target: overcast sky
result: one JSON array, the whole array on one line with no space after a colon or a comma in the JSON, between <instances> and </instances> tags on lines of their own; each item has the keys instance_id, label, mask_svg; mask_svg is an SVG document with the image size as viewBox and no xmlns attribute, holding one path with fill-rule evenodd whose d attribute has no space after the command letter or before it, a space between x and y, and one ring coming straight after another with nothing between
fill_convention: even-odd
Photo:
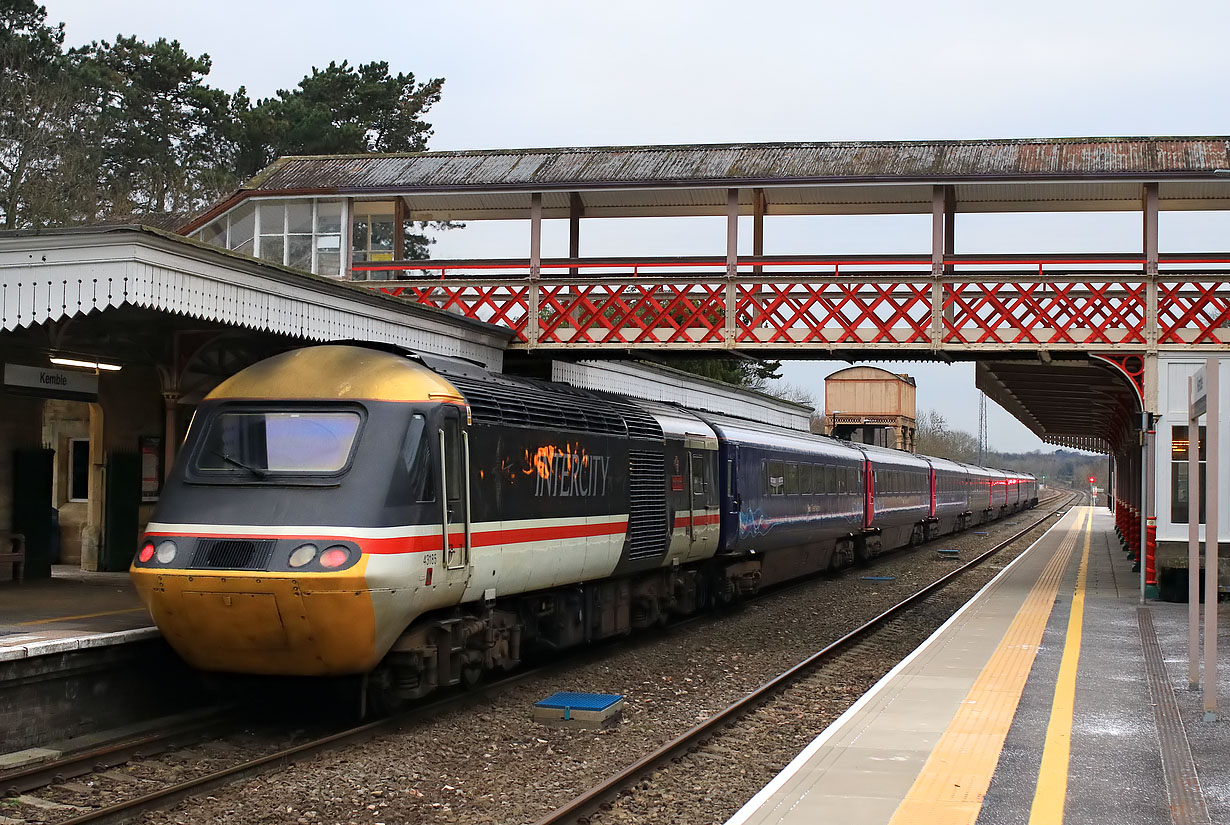
<instances>
[{"instance_id":1,"label":"overcast sky","mask_svg":"<svg viewBox=\"0 0 1230 825\"><path fill-rule=\"evenodd\" d=\"M445 77L443 99L427 118L435 127L432 149L730 142L1226 134L1230 3L1201 0L1170 6L1161 2L907 2L752 2L700 1L536 2L251 2L168 3L164 0L51 0L48 17L65 22L70 45L127 34L178 39L188 52L213 57L210 84L232 92L242 84L255 99L295 85L314 64L387 60L394 71L412 71L420 78ZM958 252L1134 251L1140 248L1139 215L958 216ZM766 220L766 253L930 252L927 217L770 219ZM589 221L582 233L582 254L725 254L722 222L718 220L681 222ZM977 402L972 366L887 362L880 366L919 377L919 409L937 409L962 429L976 430ZM1230 222L1225 215L1162 215L1162 250L1230 249ZM449 233L433 252L438 257L472 257L502 250L524 256L528 240L523 225L513 224ZM990 421L991 446L1012 451L1042 446L1023 426L996 407ZM822 377L845 363L790 362L785 377L822 399ZM560 226L548 235L546 253L563 240Z\"/></svg>"}]
</instances>

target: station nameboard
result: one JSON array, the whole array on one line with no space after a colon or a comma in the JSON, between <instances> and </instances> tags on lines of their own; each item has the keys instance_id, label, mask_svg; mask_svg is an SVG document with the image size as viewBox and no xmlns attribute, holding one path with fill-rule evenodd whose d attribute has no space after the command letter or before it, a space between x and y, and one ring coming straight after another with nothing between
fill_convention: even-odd
<instances>
[{"instance_id":1,"label":"station nameboard","mask_svg":"<svg viewBox=\"0 0 1230 825\"><path fill-rule=\"evenodd\" d=\"M1204 414L1207 409L1206 378L1206 368L1202 367L1193 375L1192 388L1192 392L1190 400L1190 416L1194 418Z\"/></svg>"},{"instance_id":2,"label":"station nameboard","mask_svg":"<svg viewBox=\"0 0 1230 825\"><path fill-rule=\"evenodd\" d=\"M87 372L55 369L13 364L4 364L4 385L19 392L47 397L80 400L94 400L98 393L98 375Z\"/></svg>"}]
</instances>

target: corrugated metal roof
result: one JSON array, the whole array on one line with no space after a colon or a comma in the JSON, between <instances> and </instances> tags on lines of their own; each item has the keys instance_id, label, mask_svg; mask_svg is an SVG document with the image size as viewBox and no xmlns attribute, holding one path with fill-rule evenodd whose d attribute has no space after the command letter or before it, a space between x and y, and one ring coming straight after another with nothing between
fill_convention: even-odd
<instances>
[{"instance_id":1,"label":"corrugated metal roof","mask_svg":"<svg viewBox=\"0 0 1230 825\"><path fill-rule=\"evenodd\" d=\"M1215 169L1230 168L1230 137L1139 137L1135 138L1074 138L956 141L791 143L494 150L387 155L290 157L279 159L244 187L261 192L294 191L419 190L593 188L614 186L866 181L888 182L1060 178L1159 178L1209 174Z\"/></svg>"}]
</instances>

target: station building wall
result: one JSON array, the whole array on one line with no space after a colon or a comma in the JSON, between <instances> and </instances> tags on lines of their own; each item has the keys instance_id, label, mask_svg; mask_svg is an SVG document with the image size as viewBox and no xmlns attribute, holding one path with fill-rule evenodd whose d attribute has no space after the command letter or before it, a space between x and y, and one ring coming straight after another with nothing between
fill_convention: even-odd
<instances>
[{"instance_id":1,"label":"station building wall","mask_svg":"<svg viewBox=\"0 0 1230 825\"><path fill-rule=\"evenodd\" d=\"M1156 424L1155 453L1156 463L1155 510L1157 521L1157 562L1159 569L1177 559L1180 566L1185 567L1188 550L1188 532L1186 495L1186 457L1184 439L1188 422L1188 394L1187 379L1204 366L1208 357L1218 353L1194 351L1190 353L1159 356L1158 395L1160 418ZM1221 550L1223 582L1230 572L1226 557L1227 544L1230 540L1230 445L1230 357L1220 357L1220 382L1219 447L1220 463L1218 499L1219 543ZM1205 541L1205 529L1200 527L1200 540Z\"/></svg>"}]
</instances>

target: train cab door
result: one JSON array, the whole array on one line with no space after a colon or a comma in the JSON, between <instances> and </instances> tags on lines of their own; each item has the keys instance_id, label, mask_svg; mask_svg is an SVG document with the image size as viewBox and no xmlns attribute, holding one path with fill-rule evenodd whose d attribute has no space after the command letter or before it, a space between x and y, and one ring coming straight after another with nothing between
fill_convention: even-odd
<instances>
[{"instance_id":1,"label":"train cab door","mask_svg":"<svg viewBox=\"0 0 1230 825\"><path fill-rule=\"evenodd\" d=\"M443 566L448 576L462 578L470 565L471 536L470 465L468 432L463 428L459 410L453 406L444 406L439 432L438 430L442 497L441 513L443 544Z\"/></svg>"},{"instance_id":2,"label":"train cab door","mask_svg":"<svg viewBox=\"0 0 1230 825\"><path fill-rule=\"evenodd\" d=\"M718 516L716 495L718 486L714 483L713 463L704 452L689 450L690 537L694 547L698 545L707 545L716 538Z\"/></svg>"}]
</instances>

